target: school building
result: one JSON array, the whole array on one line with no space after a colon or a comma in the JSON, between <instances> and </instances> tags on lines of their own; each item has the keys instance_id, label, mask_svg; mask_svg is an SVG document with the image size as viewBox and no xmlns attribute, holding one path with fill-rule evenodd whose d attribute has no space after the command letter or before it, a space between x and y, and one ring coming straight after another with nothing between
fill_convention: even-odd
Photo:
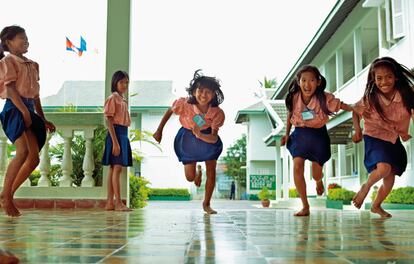
<instances>
[{"instance_id":1,"label":"school building","mask_svg":"<svg viewBox=\"0 0 414 264\"><path fill-rule=\"evenodd\" d=\"M239 111L235 122L247 125L247 189L249 194L254 194L265 185L275 190L277 199L288 199L288 188L293 188L293 164L290 154L286 148L280 146L280 139L284 134L286 123L286 111L284 103L290 81L294 78L295 74L302 65L311 64L318 67L327 80L327 90L346 103L353 104L363 96L370 62L377 57L388 56L392 57L409 68L414 68L414 1L408 0L346 0L337 2L301 55L270 98L263 97L257 104ZM363 163L364 153L363 142L355 145L351 139L353 129L351 113L342 111L330 119L327 126L331 141L332 158L324 165L325 188L331 183L337 183L348 189L357 191L368 175ZM414 167L414 139L403 143L407 151L408 161L406 172L400 177L396 177L395 187L414 186ZM315 185L310 173L310 161L305 166L305 175L308 195L316 195ZM414 125L410 124L410 135L414 133Z\"/></svg>"}]
</instances>

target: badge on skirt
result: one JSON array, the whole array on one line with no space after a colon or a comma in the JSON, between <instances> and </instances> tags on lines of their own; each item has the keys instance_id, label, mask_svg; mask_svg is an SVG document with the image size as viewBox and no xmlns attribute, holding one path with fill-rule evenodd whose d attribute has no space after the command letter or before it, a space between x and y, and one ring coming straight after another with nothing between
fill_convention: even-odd
<instances>
[{"instance_id":1,"label":"badge on skirt","mask_svg":"<svg viewBox=\"0 0 414 264\"><path fill-rule=\"evenodd\" d=\"M193 117L193 121L197 124L197 126L201 127L206 124L206 122L203 116L198 114Z\"/></svg>"},{"instance_id":2,"label":"badge on skirt","mask_svg":"<svg viewBox=\"0 0 414 264\"><path fill-rule=\"evenodd\" d=\"M314 111L310 109L307 109L301 113L303 121L304 120L310 120L314 118L315 117L315 113Z\"/></svg>"}]
</instances>

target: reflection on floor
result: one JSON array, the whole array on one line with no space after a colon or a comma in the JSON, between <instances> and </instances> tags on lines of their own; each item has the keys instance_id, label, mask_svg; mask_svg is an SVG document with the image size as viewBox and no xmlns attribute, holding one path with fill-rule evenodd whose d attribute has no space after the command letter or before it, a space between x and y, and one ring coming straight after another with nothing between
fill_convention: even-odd
<instances>
[{"instance_id":1,"label":"reflection on floor","mask_svg":"<svg viewBox=\"0 0 414 264\"><path fill-rule=\"evenodd\" d=\"M143 210L136 210L131 213L108 212L97 210L23 210L23 217L12 219L0 214L0 248L9 250L18 256L22 263L202 263L335 263L414 263L414 214L409 211L393 211L394 217L387 220L382 220L366 211L314 210L309 218L295 218L291 209L258 209L250 205L234 202L221 206L218 215L209 216L203 214L199 208L186 207L186 202L159 202Z\"/></svg>"}]
</instances>

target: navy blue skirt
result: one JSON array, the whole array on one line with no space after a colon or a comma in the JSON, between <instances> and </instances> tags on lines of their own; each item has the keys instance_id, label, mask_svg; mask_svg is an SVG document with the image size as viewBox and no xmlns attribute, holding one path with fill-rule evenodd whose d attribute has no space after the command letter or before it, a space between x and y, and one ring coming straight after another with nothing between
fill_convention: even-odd
<instances>
[{"instance_id":1,"label":"navy blue skirt","mask_svg":"<svg viewBox=\"0 0 414 264\"><path fill-rule=\"evenodd\" d=\"M322 166L325 162L329 160L331 156L330 141L326 126L319 128L295 127L294 131L289 137L287 144L287 147L293 158L300 157L306 160L314 161L318 163Z\"/></svg>"},{"instance_id":2,"label":"navy blue skirt","mask_svg":"<svg viewBox=\"0 0 414 264\"><path fill-rule=\"evenodd\" d=\"M117 139L120 146L120 155L115 157L112 153L112 139L108 131L105 142L105 147L102 162L103 165L120 165L124 167L132 166L132 154L130 142L128 136L128 127L119 125L114 125L114 128Z\"/></svg>"},{"instance_id":3,"label":"navy blue skirt","mask_svg":"<svg viewBox=\"0 0 414 264\"><path fill-rule=\"evenodd\" d=\"M179 161L185 164L196 162L206 161L211 160L217 160L221 153L223 148L223 144L219 136L216 143L212 144L201 140L195 137L191 130L182 127L179 130L175 138L174 143L174 149ZM211 128L207 128L209 129L202 130L201 133L206 134L211 134Z\"/></svg>"},{"instance_id":4,"label":"navy blue skirt","mask_svg":"<svg viewBox=\"0 0 414 264\"><path fill-rule=\"evenodd\" d=\"M22 113L20 111L13 103L10 99L7 99L3 109L0 114L0 118L2 125L4 131L9 140L14 144L17 139L20 138L25 130L29 129L33 131L37 139L38 146L40 151L44 145L46 140L46 128L45 124L43 120L40 116L35 113L34 106L34 99L21 98L23 102L28 109L31 116L32 124L30 128L26 128L23 117Z\"/></svg>"},{"instance_id":5,"label":"navy blue skirt","mask_svg":"<svg viewBox=\"0 0 414 264\"><path fill-rule=\"evenodd\" d=\"M406 151L399 138L397 139L396 144L373 137L366 135L363 136L364 140L365 150L364 164L368 172L371 173L376 168L376 164L380 162L388 163L392 166L393 172L397 175L401 176L406 169L407 163L407 155Z\"/></svg>"}]
</instances>

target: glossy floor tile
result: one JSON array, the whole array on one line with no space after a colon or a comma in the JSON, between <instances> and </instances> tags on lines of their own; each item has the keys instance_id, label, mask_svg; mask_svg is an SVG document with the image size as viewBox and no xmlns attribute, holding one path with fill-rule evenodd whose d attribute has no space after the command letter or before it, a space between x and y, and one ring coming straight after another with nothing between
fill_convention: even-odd
<instances>
[{"instance_id":1,"label":"glossy floor tile","mask_svg":"<svg viewBox=\"0 0 414 264\"><path fill-rule=\"evenodd\" d=\"M0 214L0 248L9 250L19 257L22 263L216 263L316 263L320 264L327 263L414 263L414 213L410 211L392 211L394 217L390 219L380 219L366 211L344 211L324 209L313 210L310 217L298 218L293 216L294 211L290 209L259 209L253 206L256 202L218 201L214 203L219 211L217 215L208 216L201 212L199 202L151 202L147 208L127 213L92 210L25 210L20 218L10 218Z\"/></svg>"}]
</instances>

